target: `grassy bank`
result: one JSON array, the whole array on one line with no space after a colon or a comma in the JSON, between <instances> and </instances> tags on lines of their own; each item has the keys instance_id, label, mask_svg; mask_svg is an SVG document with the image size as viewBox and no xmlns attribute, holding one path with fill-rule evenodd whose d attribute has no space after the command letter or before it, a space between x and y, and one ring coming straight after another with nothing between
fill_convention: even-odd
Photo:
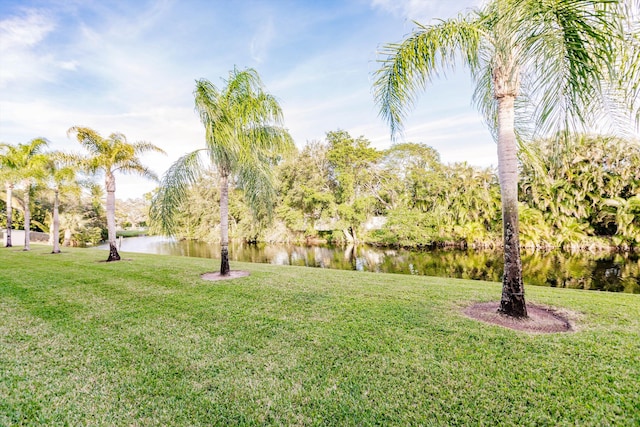
<instances>
[{"instance_id":1,"label":"grassy bank","mask_svg":"<svg viewBox=\"0 0 640 427\"><path fill-rule=\"evenodd\" d=\"M461 280L233 263L232 268L249 270L252 276L224 282L203 282L199 276L218 267L213 260L124 253L125 261L105 264L103 251L78 249L51 256L50 248L36 247L29 254L12 248L0 248L0 425L577 425L639 425L640 417L640 295L528 287L528 300L577 312L579 332L568 334L530 335L476 322L460 315L460 308L471 302L499 299L499 284Z\"/></svg>"},{"instance_id":2,"label":"grassy bank","mask_svg":"<svg viewBox=\"0 0 640 427\"><path fill-rule=\"evenodd\" d=\"M136 237L145 236L149 233L147 229L143 229L141 230L117 230L116 232L116 236L125 238L132 237Z\"/></svg>"}]
</instances>

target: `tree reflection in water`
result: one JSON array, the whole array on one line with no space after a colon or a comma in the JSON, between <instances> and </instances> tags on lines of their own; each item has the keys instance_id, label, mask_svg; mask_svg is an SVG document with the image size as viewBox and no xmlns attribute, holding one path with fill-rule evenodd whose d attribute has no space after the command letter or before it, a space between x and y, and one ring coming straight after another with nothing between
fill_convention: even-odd
<instances>
[{"instance_id":1,"label":"tree reflection in water","mask_svg":"<svg viewBox=\"0 0 640 427\"><path fill-rule=\"evenodd\" d=\"M329 246L265 245L253 245L233 242L230 246L230 259L236 261L379 272L433 276L495 281L500 281L503 269L501 252L493 250L484 251L444 249L415 251L358 246L333 247ZM529 252L523 251L522 256L525 284L556 287L634 293L640 293L640 255L631 253L592 253L588 252L572 253L557 251L543 252L537 251ZM176 241L159 237L124 238L121 251L177 255L210 258L216 258L220 252L218 245L191 241Z\"/></svg>"}]
</instances>

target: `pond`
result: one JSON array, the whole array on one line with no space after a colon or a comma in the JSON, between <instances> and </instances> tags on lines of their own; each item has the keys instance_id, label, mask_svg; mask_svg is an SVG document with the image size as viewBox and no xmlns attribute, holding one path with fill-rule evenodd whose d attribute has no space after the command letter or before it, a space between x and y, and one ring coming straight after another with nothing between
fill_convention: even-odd
<instances>
[{"instance_id":1,"label":"pond","mask_svg":"<svg viewBox=\"0 0 640 427\"><path fill-rule=\"evenodd\" d=\"M334 247L328 246L258 245L235 243L230 245L230 259L236 261L379 272L497 281L501 280L503 266L502 253L494 250L481 251L475 250L446 250L442 249L417 251L360 246ZM533 285L618 292L640 293L640 258L639 254L625 253L618 254L581 252L574 254L559 251L537 252L523 252L522 256L525 285ZM121 251L209 258L219 258L220 245L189 241L178 241L157 236L126 238L122 240Z\"/></svg>"}]
</instances>

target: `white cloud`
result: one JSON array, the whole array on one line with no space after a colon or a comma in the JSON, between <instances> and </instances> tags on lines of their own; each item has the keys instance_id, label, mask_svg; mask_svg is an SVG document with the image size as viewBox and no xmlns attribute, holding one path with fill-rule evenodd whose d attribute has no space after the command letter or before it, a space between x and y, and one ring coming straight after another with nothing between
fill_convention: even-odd
<instances>
[{"instance_id":1,"label":"white cloud","mask_svg":"<svg viewBox=\"0 0 640 427\"><path fill-rule=\"evenodd\" d=\"M68 71L76 71L78 68L78 62L74 60L70 60L68 61L58 61L57 64L60 69Z\"/></svg>"},{"instance_id":2,"label":"white cloud","mask_svg":"<svg viewBox=\"0 0 640 427\"><path fill-rule=\"evenodd\" d=\"M55 28L55 24L51 19L40 12L34 11L28 11L25 16L17 17L13 17L0 21L0 53L5 54L6 52L35 46L45 38Z\"/></svg>"},{"instance_id":3,"label":"white cloud","mask_svg":"<svg viewBox=\"0 0 640 427\"><path fill-rule=\"evenodd\" d=\"M470 8L479 6L482 0L447 1L437 0L372 0L372 7L384 10L393 14L407 19L425 23L429 22L434 19L443 19L451 17Z\"/></svg>"},{"instance_id":4,"label":"white cloud","mask_svg":"<svg viewBox=\"0 0 640 427\"><path fill-rule=\"evenodd\" d=\"M275 30L272 18L268 18L259 26L250 43L250 48L251 56L256 62L260 63L264 62L266 55L275 36Z\"/></svg>"},{"instance_id":5,"label":"white cloud","mask_svg":"<svg viewBox=\"0 0 640 427\"><path fill-rule=\"evenodd\" d=\"M0 21L0 89L8 86L11 82L20 81L27 82L51 80L55 69L54 60L49 52L44 53L38 50L39 46L56 27L55 22L48 16L41 12L29 11L22 16L11 17Z\"/></svg>"}]
</instances>

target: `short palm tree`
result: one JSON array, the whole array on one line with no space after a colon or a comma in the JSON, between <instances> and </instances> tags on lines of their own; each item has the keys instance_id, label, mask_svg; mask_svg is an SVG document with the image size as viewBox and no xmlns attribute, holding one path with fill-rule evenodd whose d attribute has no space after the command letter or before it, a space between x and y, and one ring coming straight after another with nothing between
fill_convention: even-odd
<instances>
[{"instance_id":1,"label":"short palm tree","mask_svg":"<svg viewBox=\"0 0 640 427\"><path fill-rule=\"evenodd\" d=\"M224 88L220 89L205 79L197 80L194 92L196 109L205 128L206 138L206 147L183 156L172 165L164 176L159 190L153 199L151 212L153 220L158 223L166 234L174 234L174 219L181 202L185 199L189 186L194 184L205 170L199 154L205 153L209 161L217 170L220 188L220 207L221 275L228 275L230 271L228 251L228 193L230 180L234 179L236 184L244 190L245 198L254 213L261 211L269 212L275 199L273 180L274 164L281 155L293 149L293 143L289 134L282 126L282 111L276 99L265 91L258 73L252 69L240 70L234 69L230 74Z\"/></svg>"},{"instance_id":2,"label":"short palm tree","mask_svg":"<svg viewBox=\"0 0 640 427\"><path fill-rule=\"evenodd\" d=\"M165 153L162 149L148 142L137 142L129 143L124 135L120 133L113 133L107 138L101 137L99 133L92 129L84 127L73 127L68 130L68 135L75 134L78 141L90 154L86 157L82 158L79 163L82 168L93 174L101 173L105 175L106 203L106 211L108 235L110 250L107 261L115 261L120 260L116 245L115 202L115 196L116 186L115 173L134 173L150 179L157 180L156 174L141 163L138 156L150 151Z\"/></svg>"},{"instance_id":3,"label":"short palm tree","mask_svg":"<svg viewBox=\"0 0 640 427\"><path fill-rule=\"evenodd\" d=\"M59 215L59 220L60 228L63 232L63 246L71 246L74 244L73 237L82 233L90 224L91 220L86 218L82 213L72 211L70 212L64 212Z\"/></svg>"},{"instance_id":4,"label":"short palm tree","mask_svg":"<svg viewBox=\"0 0 640 427\"><path fill-rule=\"evenodd\" d=\"M504 265L503 288L500 309L502 313L516 317L527 317L518 232L518 194L517 134L524 135L533 131L547 133L560 129L564 130L579 128L585 123L601 123L611 95L627 107L634 108L633 90L637 88L637 82L629 82L639 66L621 68L624 73L616 74L617 53L634 54L624 40L626 1L622 0L491 0L481 9L430 25L417 24L418 28L400 44L387 44L381 52L384 56L374 84L376 101L379 105L382 117L388 121L394 138L401 130L408 108L412 106L419 91L425 88L435 76L461 65L468 67L476 84L474 99L484 114L497 140L499 177L501 192L503 220Z\"/></svg>"},{"instance_id":5,"label":"short palm tree","mask_svg":"<svg viewBox=\"0 0 640 427\"><path fill-rule=\"evenodd\" d=\"M30 200L33 184L44 177L47 157L42 151L48 144L48 141L42 138L35 138L28 143L15 145L5 144L0 145L1 152L0 157L1 170L0 176L5 183L6 193L7 219L7 228L6 247L12 247L11 234L13 205L12 207L13 192L15 185L22 184L24 187L24 196L23 200L24 208L24 223L25 233L24 250L30 250L30 229L31 223L30 206L31 200Z\"/></svg>"}]
</instances>

